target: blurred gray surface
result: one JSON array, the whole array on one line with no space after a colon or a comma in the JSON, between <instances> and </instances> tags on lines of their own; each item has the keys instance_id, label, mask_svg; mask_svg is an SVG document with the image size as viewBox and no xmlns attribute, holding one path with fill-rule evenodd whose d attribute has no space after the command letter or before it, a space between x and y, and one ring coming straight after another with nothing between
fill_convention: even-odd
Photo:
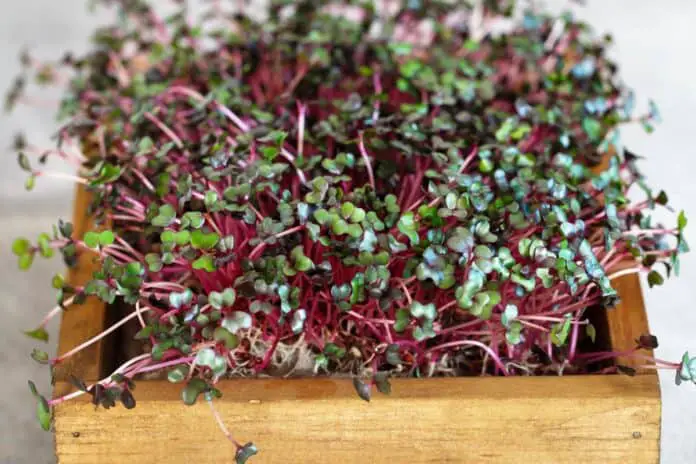
<instances>
[{"instance_id":1,"label":"blurred gray surface","mask_svg":"<svg viewBox=\"0 0 696 464\"><path fill-rule=\"evenodd\" d=\"M34 238L42 231L49 230L59 217L69 218L73 186L63 181L40 179L34 192L28 193L23 190L24 176L16 166L14 155L7 148L15 131L22 129L34 140L47 144L55 128L52 109L21 108L10 116L0 115L0 364L3 380L0 384L0 463L31 464L55 462L51 435L41 431L34 419L34 403L27 390L26 379L33 379L46 395L49 391L47 372L28 358L34 343L21 335L21 330L33 327L53 304L54 295L50 287L50 277L61 269L60 260L38 261L29 274L17 271L9 248L13 238L22 235ZM647 136L638 128L624 129L624 141L631 150L648 158L641 163L651 185L668 190L673 207L685 210L692 221L687 236L692 244L696 244L696 160L692 142L695 134L696 84L693 45L696 41L696 1L690 0L588 0L588 6L577 12L592 23L597 31L613 33L616 43L612 52L619 62L624 80L636 90L643 109L647 98L653 98L660 106L664 122L653 135ZM0 90L5 91L18 69L17 56L20 47L31 46L39 57L52 58L67 50L83 50L89 33L103 16L87 16L83 0L26 0L15 2L4 0L0 17ZM692 335L696 322L696 252L684 257L681 278L669 280L664 286L645 293L651 329L661 339L657 355L663 359L678 360L686 348L696 353L696 338ZM696 463L696 388L692 385L674 386L672 373L661 377L663 399L662 462L667 464ZM50 348L54 351L56 328L54 324ZM41 99L56 98L55 94L41 92ZM667 223L675 221L667 214L661 214ZM566 4L559 0L546 3L556 6ZM56 169L67 170L59 163L53 163Z\"/></svg>"}]
</instances>

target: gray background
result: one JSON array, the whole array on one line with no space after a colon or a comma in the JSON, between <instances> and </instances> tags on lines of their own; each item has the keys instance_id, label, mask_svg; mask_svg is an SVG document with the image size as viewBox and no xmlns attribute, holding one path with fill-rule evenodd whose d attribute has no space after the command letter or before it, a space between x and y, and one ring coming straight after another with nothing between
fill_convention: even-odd
<instances>
[{"instance_id":1,"label":"gray background","mask_svg":"<svg viewBox=\"0 0 696 464\"><path fill-rule=\"evenodd\" d=\"M14 154L8 149L14 132L21 128L36 141L47 143L55 128L52 109L21 108L10 116L0 115L0 374L0 463L54 463L51 435L40 430L34 419L34 405L26 386L27 379L33 379L46 394L49 390L47 373L28 358L34 343L22 336L20 330L33 327L53 304L54 295L50 287L50 276L61 269L60 260L38 261L28 274L17 271L9 249L13 237L24 235L34 239L42 231L49 230L59 217L69 218L73 186L63 181L40 179L34 192L28 193L23 190L24 176L16 166ZM696 163L693 142L696 131L696 84L693 45L696 41L696 0L589 0L587 7L578 9L578 14L592 23L597 31L613 33L616 43L612 52L620 63L624 80L637 91L643 109L648 98L654 98L660 107L665 122L649 137L639 128L629 128L623 131L625 143L634 151L647 157L641 164L650 184L668 191L673 207L686 210L693 223L686 234L692 246L696 246ZM21 46L30 45L39 57L54 58L66 50L83 51L89 31L106 16L89 16L84 8L85 0L3 0L0 17L0 88L4 93L18 69L17 54ZM695 252L684 257L681 277L645 293L651 329L660 338L659 357L676 361L687 348L696 354L696 338L692 335L696 322L696 256ZM672 373L662 376L663 412L662 463L696 463L696 388L692 385L674 386ZM55 94L40 92L41 99L56 98ZM667 223L675 223L668 214L661 214ZM560 0L546 3L555 6L566 4ZM67 170L59 163L53 163L56 169Z\"/></svg>"}]
</instances>

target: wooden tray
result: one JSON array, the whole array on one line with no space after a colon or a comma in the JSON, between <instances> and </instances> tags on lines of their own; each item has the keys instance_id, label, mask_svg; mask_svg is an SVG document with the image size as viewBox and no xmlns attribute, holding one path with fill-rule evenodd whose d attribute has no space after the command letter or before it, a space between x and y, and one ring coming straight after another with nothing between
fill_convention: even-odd
<instances>
[{"instance_id":1,"label":"wooden tray","mask_svg":"<svg viewBox=\"0 0 696 464\"><path fill-rule=\"evenodd\" d=\"M323 379L225 380L217 385L224 396L215 402L225 422L239 441L254 441L261 453L250 460L253 464L272 463L483 463L658 463L661 404L657 374L643 371L633 378L619 375L595 375L554 377L395 379L391 396L378 395L368 404L357 398L350 381ZM59 464L120 463L234 463L234 449L218 428L205 401L186 407L180 399L181 386L162 381L140 381L135 389L136 409L95 409L86 396L60 405L55 410L56 451ZM623 303L605 315L609 342L615 350L632 349L638 336L649 331L638 277L631 275L615 281ZM58 352L63 353L100 332L107 322L106 307L94 298L63 313ZM55 395L73 390L66 380L70 373L93 382L103 373L107 346L102 341L72 357L56 370ZM88 196L79 188L75 204L75 235L81 236L91 226L85 215ZM70 284L80 285L91 278L91 259L85 255L69 275Z\"/></svg>"}]
</instances>

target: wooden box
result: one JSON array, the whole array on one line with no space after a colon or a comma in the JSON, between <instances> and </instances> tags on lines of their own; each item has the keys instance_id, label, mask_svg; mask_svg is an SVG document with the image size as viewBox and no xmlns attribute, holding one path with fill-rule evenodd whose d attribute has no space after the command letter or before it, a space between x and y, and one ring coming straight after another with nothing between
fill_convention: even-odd
<instances>
[{"instance_id":1,"label":"wooden box","mask_svg":"<svg viewBox=\"0 0 696 464\"><path fill-rule=\"evenodd\" d=\"M255 464L270 463L484 463L658 463L661 407L658 380L656 372L639 372L638 376L602 375L552 377L476 378L453 378L394 380L391 396L376 395L370 404L358 399L350 381L322 379L268 380L227 380L217 384L224 396L215 403L225 422L239 441L254 441L261 452L250 461ZM56 451L59 464L120 463L234 463L234 449L219 430L205 402L185 407L180 398L181 386L162 381L140 381L133 392L138 404L132 411L121 407L96 410L86 396L60 405L55 410ZM632 349L638 336L649 331L638 278L629 275L616 282L623 303L603 316L607 340L615 350ZM63 313L58 352L63 353L101 331L107 322L106 308L96 300ZM73 389L66 380L69 373L94 381L105 374L105 343L98 343L71 358L56 371L55 395L63 394ZM75 234L82 234L90 226L84 215L88 196L80 190L76 198ZM70 275L71 284L80 285L91 277L90 258L84 256Z\"/></svg>"}]
</instances>

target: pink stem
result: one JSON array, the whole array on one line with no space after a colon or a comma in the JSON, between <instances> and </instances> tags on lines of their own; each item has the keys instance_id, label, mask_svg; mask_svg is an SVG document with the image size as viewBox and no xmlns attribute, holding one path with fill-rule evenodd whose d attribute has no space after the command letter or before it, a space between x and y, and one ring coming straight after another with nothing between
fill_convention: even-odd
<instances>
[{"instance_id":1,"label":"pink stem","mask_svg":"<svg viewBox=\"0 0 696 464\"><path fill-rule=\"evenodd\" d=\"M145 373L160 370L169 367L181 364L194 362L195 357L184 357L186 358L181 358L148 366L133 372L132 375Z\"/></svg>"},{"instance_id":2,"label":"pink stem","mask_svg":"<svg viewBox=\"0 0 696 464\"><path fill-rule=\"evenodd\" d=\"M130 170L137 176L145 187L152 192L155 192L155 189L151 182L137 169L133 168Z\"/></svg>"},{"instance_id":3,"label":"pink stem","mask_svg":"<svg viewBox=\"0 0 696 464\"><path fill-rule=\"evenodd\" d=\"M395 321L389 319L367 318L358 313L354 311L347 311L349 315L361 320L373 323L382 323L386 325L391 325L395 324Z\"/></svg>"},{"instance_id":4,"label":"pink stem","mask_svg":"<svg viewBox=\"0 0 696 464\"><path fill-rule=\"evenodd\" d=\"M69 306L73 303L75 296L72 296L63 302L63 306L58 305L51 310L43 319L39 325L39 327L44 328L49 321L58 314L62 312L63 307Z\"/></svg>"},{"instance_id":5,"label":"pink stem","mask_svg":"<svg viewBox=\"0 0 696 464\"><path fill-rule=\"evenodd\" d=\"M440 350L447 348L462 346L475 346L480 348L487 352L494 361L497 367L503 371L504 375L508 375L508 371L502 362L499 357L492 349L492 348L478 341L474 340L460 340L442 344L434 347L428 350L428 352L432 352Z\"/></svg>"},{"instance_id":6,"label":"pink stem","mask_svg":"<svg viewBox=\"0 0 696 464\"><path fill-rule=\"evenodd\" d=\"M218 425L224 434L228 439L230 441L234 444L237 449L244 447L240 443L235 440L225 425L219 413L215 408L212 401L207 401Z\"/></svg>"},{"instance_id":7,"label":"pink stem","mask_svg":"<svg viewBox=\"0 0 696 464\"><path fill-rule=\"evenodd\" d=\"M89 183L86 179L70 174L63 173L59 172L53 172L39 171L33 174L37 177L46 177L60 179L64 179L68 180L85 185Z\"/></svg>"},{"instance_id":8,"label":"pink stem","mask_svg":"<svg viewBox=\"0 0 696 464\"><path fill-rule=\"evenodd\" d=\"M303 103L298 103L298 130L297 128L298 136L298 143L297 152L299 156L303 156L303 148L305 125L306 107Z\"/></svg>"},{"instance_id":9,"label":"pink stem","mask_svg":"<svg viewBox=\"0 0 696 464\"><path fill-rule=\"evenodd\" d=\"M163 132L176 144L179 149L183 149L184 145L182 141L176 134L172 129L167 126L160 120L150 112L146 112L144 116L150 121L154 124Z\"/></svg>"},{"instance_id":10,"label":"pink stem","mask_svg":"<svg viewBox=\"0 0 696 464\"><path fill-rule=\"evenodd\" d=\"M364 137L362 132L360 132L359 137L359 149L362 157L363 157L368 175L369 181L371 186L373 190L376 190L375 184L375 180L370 159L368 154L365 148L364 141Z\"/></svg>"},{"instance_id":11,"label":"pink stem","mask_svg":"<svg viewBox=\"0 0 696 464\"><path fill-rule=\"evenodd\" d=\"M132 312L132 313L102 332L64 354L51 360L50 364L54 365L66 359L85 348L102 339L119 328L124 325L129 321L138 316L141 312L148 311L148 308L140 312Z\"/></svg>"}]
</instances>

